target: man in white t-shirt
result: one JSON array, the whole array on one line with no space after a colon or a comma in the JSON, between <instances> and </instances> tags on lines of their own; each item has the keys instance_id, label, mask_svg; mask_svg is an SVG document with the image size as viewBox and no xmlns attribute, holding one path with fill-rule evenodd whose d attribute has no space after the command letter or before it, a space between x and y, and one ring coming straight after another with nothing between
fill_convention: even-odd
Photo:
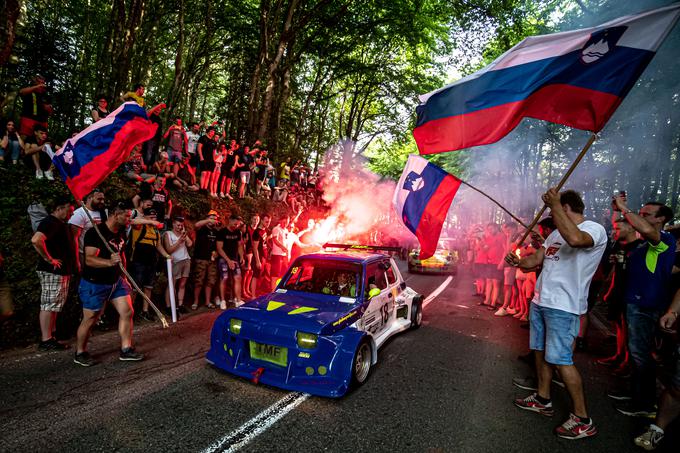
<instances>
[{"instance_id":1,"label":"man in white t-shirt","mask_svg":"<svg viewBox=\"0 0 680 453\"><path fill-rule=\"evenodd\" d=\"M573 411L565 422L554 430L561 438L576 439L594 436L597 430L587 412L581 377L573 362L573 345L579 330L581 315L587 312L587 299L590 283L607 244L607 234L602 226L583 217L584 204L578 192L569 190L558 193L555 189L551 189L541 197L549 208L557 229L547 237L543 246L533 255L520 259L513 253L508 253L505 259L507 263L528 271L542 264L543 268L536 284L535 295L530 307L530 348L535 351L538 386L537 392L526 398L515 400L515 406L551 417L554 413L550 396L550 387L554 367L558 369L573 402Z\"/></svg>"},{"instance_id":2,"label":"man in white t-shirt","mask_svg":"<svg viewBox=\"0 0 680 453\"><path fill-rule=\"evenodd\" d=\"M90 219L82 206L75 210L68 222L70 226L74 239L79 248L76 259L78 270L82 269L84 254L84 238L85 234L93 225ZM85 206L90 216L96 224L100 224L102 221L100 212L104 209L105 203L105 195L100 189L96 189L85 197Z\"/></svg>"}]
</instances>

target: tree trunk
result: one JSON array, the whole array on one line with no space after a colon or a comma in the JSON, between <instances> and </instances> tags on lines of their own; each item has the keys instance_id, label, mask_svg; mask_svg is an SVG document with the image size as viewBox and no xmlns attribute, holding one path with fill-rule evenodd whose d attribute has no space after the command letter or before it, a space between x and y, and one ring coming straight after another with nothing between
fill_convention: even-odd
<instances>
[{"instance_id":1,"label":"tree trunk","mask_svg":"<svg viewBox=\"0 0 680 453\"><path fill-rule=\"evenodd\" d=\"M286 19L280 36L276 54L274 58L269 65L267 75L267 80L261 114L259 121L258 137L263 137L267 136L267 132L270 116L272 112L272 105L275 86L276 72L280 64L286 50L291 39L291 30L293 18L300 0L290 0Z\"/></svg>"},{"instance_id":2,"label":"tree trunk","mask_svg":"<svg viewBox=\"0 0 680 453\"><path fill-rule=\"evenodd\" d=\"M3 9L0 13L0 43L3 43L0 47L0 67L4 66L9 61L16 35L16 26L21 10L21 5L19 0L5 0Z\"/></svg>"},{"instance_id":3,"label":"tree trunk","mask_svg":"<svg viewBox=\"0 0 680 453\"><path fill-rule=\"evenodd\" d=\"M181 97L180 95L181 87L183 84L184 75L183 58L185 39L184 9L184 0L178 0L178 41L175 59L175 73L172 86L168 98L168 115L171 117L178 109L176 104Z\"/></svg>"}]
</instances>

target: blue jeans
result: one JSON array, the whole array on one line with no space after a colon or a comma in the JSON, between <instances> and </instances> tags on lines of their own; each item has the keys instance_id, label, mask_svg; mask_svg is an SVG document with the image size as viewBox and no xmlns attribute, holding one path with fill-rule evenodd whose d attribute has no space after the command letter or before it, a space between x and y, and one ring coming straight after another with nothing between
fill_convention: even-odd
<instances>
[{"instance_id":1,"label":"blue jeans","mask_svg":"<svg viewBox=\"0 0 680 453\"><path fill-rule=\"evenodd\" d=\"M633 366L631 381L631 393L634 407L641 409L652 409L656 401L656 364L652 354L654 347L654 337L661 314L661 310L647 309L628 303L626 309L626 316L628 332L628 345Z\"/></svg>"},{"instance_id":2,"label":"blue jeans","mask_svg":"<svg viewBox=\"0 0 680 453\"><path fill-rule=\"evenodd\" d=\"M8 143L7 148L5 149L0 148L0 157L6 157L9 159L11 158L12 161L18 161L20 154L20 149L19 142L15 140L10 140Z\"/></svg>"}]
</instances>

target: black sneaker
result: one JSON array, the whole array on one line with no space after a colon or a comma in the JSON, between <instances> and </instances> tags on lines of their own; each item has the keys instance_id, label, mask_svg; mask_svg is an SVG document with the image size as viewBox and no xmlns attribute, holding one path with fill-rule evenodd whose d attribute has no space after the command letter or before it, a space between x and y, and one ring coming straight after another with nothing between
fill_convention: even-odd
<instances>
[{"instance_id":1,"label":"black sneaker","mask_svg":"<svg viewBox=\"0 0 680 453\"><path fill-rule=\"evenodd\" d=\"M625 401L615 406L616 410L620 413L627 416L634 417L642 417L646 418L655 419L657 414L657 412L655 408L644 409L634 406L631 401Z\"/></svg>"},{"instance_id":2,"label":"black sneaker","mask_svg":"<svg viewBox=\"0 0 680 453\"><path fill-rule=\"evenodd\" d=\"M180 305L178 311L179 313L183 314L187 314L188 312L188 310L182 305Z\"/></svg>"},{"instance_id":3,"label":"black sneaker","mask_svg":"<svg viewBox=\"0 0 680 453\"><path fill-rule=\"evenodd\" d=\"M532 377L528 377L526 378L513 378L512 382L514 386L524 390L532 391L536 391L538 387L538 384L536 379Z\"/></svg>"},{"instance_id":4,"label":"black sneaker","mask_svg":"<svg viewBox=\"0 0 680 453\"><path fill-rule=\"evenodd\" d=\"M142 311L140 315L140 317L142 320L149 321L153 321L153 318L149 312L150 311Z\"/></svg>"},{"instance_id":5,"label":"black sneaker","mask_svg":"<svg viewBox=\"0 0 680 453\"><path fill-rule=\"evenodd\" d=\"M78 364L85 367L89 367L96 364L96 361L91 357L89 353L85 351L85 352L80 353L76 353L74 357L74 363Z\"/></svg>"},{"instance_id":6,"label":"black sneaker","mask_svg":"<svg viewBox=\"0 0 680 453\"><path fill-rule=\"evenodd\" d=\"M69 348L69 346L58 342L55 338L51 338L46 341L40 341L38 346L38 350L45 351L61 350L65 350Z\"/></svg>"},{"instance_id":7,"label":"black sneaker","mask_svg":"<svg viewBox=\"0 0 680 453\"><path fill-rule=\"evenodd\" d=\"M119 359L121 361L140 361L144 359L144 355L135 351L135 349L131 347L127 348L121 349Z\"/></svg>"},{"instance_id":8,"label":"black sneaker","mask_svg":"<svg viewBox=\"0 0 680 453\"><path fill-rule=\"evenodd\" d=\"M607 397L608 397L617 401L628 401L632 400L632 396L631 396L630 392L626 391L618 390L607 391Z\"/></svg>"}]
</instances>

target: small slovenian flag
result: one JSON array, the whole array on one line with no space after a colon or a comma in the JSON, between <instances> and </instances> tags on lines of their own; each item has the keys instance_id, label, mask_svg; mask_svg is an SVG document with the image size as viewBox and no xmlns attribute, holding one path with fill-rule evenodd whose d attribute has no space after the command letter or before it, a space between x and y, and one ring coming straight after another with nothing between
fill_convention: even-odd
<instances>
[{"instance_id":1,"label":"small slovenian flag","mask_svg":"<svg viewBox=\"0 0 680 453\"><path fill-rule=\"evenodd\" d=\"M420 259L426 259L432 256L436 250L442 227L447 215L451 203L461 183L459 179L421 157L416 155L410 155L394 193L393 202L395 210L409 230L415 234L420 244Z\"/></svg>"},{"instance_id":2,"label":"small slovenian flag","mask_svg":"<svg viewBox=\"0 0 680 453\"><path fill-rule=\"evenodd\" d=\"M439 153L492 143L501 139L517 126L523 117L530 117L593 132L601 130L640 76L680 16L680 2L668 6L636 15L623 17L592 28L526 38L483 69L448 86L420 97L421 104L417 108L417 123L413 133L421 154Z\"/></svg>"},{"instance_id":3,"label":"small slovenian flag","mask_svg":"<svg viewBox=\"0 0 680 453\"><path fill-rule=\"evenodd\" d=\"M135 102L128 102L123 104L117 109L105 118L93 124L74 137L66 141L63 147L52 156L52 161L76 199L81 200L118 167L128 159L130 153L134 146L153 137L156 133L157 125L148 119L146 111Z\"/></svg>"}]
</instances>

